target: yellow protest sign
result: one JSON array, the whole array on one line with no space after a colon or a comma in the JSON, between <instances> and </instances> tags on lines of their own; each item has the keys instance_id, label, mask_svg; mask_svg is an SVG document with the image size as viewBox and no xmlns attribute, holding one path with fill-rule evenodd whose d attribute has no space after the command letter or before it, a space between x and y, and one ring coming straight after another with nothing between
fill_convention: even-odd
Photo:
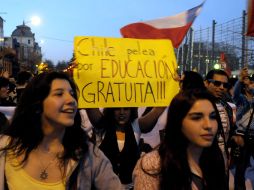
<instances>
[{"instance_id":1,"label":"yellow protest sign","mask_svg":"<svg viewBox=\"0 0 254 190\"><path fill-rule=\"evenodd\" d=\"M152 106L167 106L173 97L178 91L179 87L178 83L173 79L177 66L175 57L171 41L167 40L144 40L121 38L107 38L99 37L77 36L74 41L76 64L74 71L74 78L78 86L80 95L79 98L79 108L112 107L129 107Z\"/></svg>"}]
</instances>

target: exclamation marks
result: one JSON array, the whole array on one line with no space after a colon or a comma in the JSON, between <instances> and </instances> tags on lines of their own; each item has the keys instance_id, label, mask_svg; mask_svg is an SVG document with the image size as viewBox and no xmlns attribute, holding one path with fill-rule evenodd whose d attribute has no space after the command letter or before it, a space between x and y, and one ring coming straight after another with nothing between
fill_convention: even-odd
<instances>
[{"instance_id":1,"label":"exclamation marks","mask_svg":"<svg viewBox=\"0 0 254 190\"><path fill-rule=\"evenodd\" d=\"M157 81L157 97L158 101L160 99L165 99L166 98L166 94L165 90L166 86L166 81Z\"/></svg>"}]
</instances>

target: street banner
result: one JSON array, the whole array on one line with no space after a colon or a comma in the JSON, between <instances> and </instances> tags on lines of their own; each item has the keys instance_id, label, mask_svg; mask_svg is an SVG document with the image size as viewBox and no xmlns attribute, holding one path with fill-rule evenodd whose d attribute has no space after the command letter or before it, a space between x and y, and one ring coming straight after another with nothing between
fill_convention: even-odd
<instances>
[{"instance_id":1,"label":"street banner","mask_svg":"<svg viewBox=\"0 0 254 190\"><path fill-rule=\"evenodd\" d=\"M119 38L112 38L85 36L77 36L74 40L75 62L76 64L74 68L73 77L79 88L79 108L115 107L168 106L174 95L178 92L179 88L178 82L173 79L176 73L177 65L173 48L170 40L143 40Z\"/></svg>"}]
</instances>

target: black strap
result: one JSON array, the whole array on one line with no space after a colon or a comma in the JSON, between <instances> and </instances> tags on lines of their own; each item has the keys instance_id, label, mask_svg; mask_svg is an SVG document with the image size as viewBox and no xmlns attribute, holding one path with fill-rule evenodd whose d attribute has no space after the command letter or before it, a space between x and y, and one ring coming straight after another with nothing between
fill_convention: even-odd
<instances>
[{"instance_id":1,"label":"black strap","mask_svg":"<svg viewBox=\"0 0 254 190\"><path fill-rule=\"evenodd\" d=\"M197 175L193 173L191 173L192 175L192 182L196 185L197 189L201 190L205 189L205 185L206 187L204 179Z\"/></svg>"}]
</instances>

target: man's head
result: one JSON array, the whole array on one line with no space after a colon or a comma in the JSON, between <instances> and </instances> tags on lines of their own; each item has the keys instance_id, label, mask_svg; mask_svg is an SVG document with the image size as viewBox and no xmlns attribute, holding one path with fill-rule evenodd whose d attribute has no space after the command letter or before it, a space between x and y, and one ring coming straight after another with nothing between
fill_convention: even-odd
<instances>
[{"instance_id":1,"label":"man's head","mask_svg":"<svg viewBox=\"0 0 254 190\"><path fill-rule=\"evenodd\" d=\"M206 74L205 84L207 88L215 97L220 98L227 92L230 86L229 82L229 78L226 72L222 70L211 70Z\"/></svg>"},{"instance_id":2,"label":"man's head","mask_svg":"<svg viewBox=\"0 0 254 190\"><path fill-rule=\"evenodd\" d=\"M9 80L3 77L0 77L0 98L3 99L7 98L8 97L9 85Z\"/></svg>"},{"instance_id":3,"label":"man's head","mask_svg":"<svg viewBox=\"0 0 254 190\"><path fill-rule=\"evenodd\" d=\"M252 75L250 76L246 76L244 77L242 83L243 81L244 86L243 89L243 93L246 94L248 92L253 94L254 90L254 76Z\"/></svg>"}]
</instances>

